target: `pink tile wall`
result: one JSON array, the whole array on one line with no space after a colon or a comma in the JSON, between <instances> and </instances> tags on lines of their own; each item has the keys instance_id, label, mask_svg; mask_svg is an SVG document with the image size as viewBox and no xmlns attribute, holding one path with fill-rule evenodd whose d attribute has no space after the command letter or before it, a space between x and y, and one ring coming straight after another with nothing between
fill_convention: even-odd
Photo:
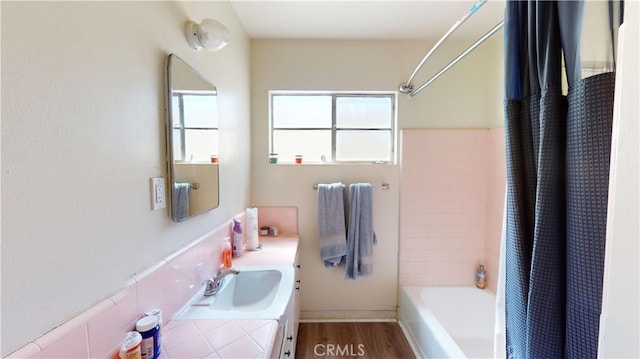
<instances>
[{"instance_id":1,"label":"pink tile wall","mask_svg":"<svg viewBox=\"0 0 640 359\"><path fill-rule=\"evenodd\" d=\"M106 358L117 359L120 346L126 332L135 329L135 323L145 312L155 308L161 308L165 324L201 287L202 281L214 274L219 265L222 239L231 235L231 220L221 226L167 257L125 283L124 289L11 354L6 358ZM161 355L161 359L170 355L187 358L196 355L218 357L211 348L224 357L249 357L262 356L264 350L272 350L271 343L267 342L277 327L264 321L245 321L241 323L228 322L219 328L205 328L206 322L199 323L201 333L182 341L179 335L165 343L166 353ZM277 225L282 234L297 234L297 207L260 207L259 212L259 225ZM246 333L248 338L233 337L238 341L219 342L233 333L237 335ZM184 334L174 328L179 323L164 329ZM245 223L245 212L235 216Z\"/></svg>"},{"instance_id":2,"label":"pink tile wall","mask_svg":"<svg viewBox=\"0 0 640 359\"><path fill-rule=\"evenodd\" d=\"M231 220L177 252L163 259L150 268L136 275L126 283L124 289L30 343L7 357L10 358L117 358L119 348L126 332L134 329L136 321L147 311L154 308L161 308L165 323L191 297L199 290L202 281L212 275L220 263L220 251L222 237L229 236ZM243 213L237 217L244 218Z\"/></svg>"},{"instance_id":3,"label":"pink tile wall","mask_svg":"<svg viewBox=\"0 0 640 359\"><path fill-rule=\"evenodd\" d=\"M258 220L259 226L278 226L279 232L280 234L289 235L293 235L298 234L297 213L297 207L258 207Z\"/></svg>"},{"instance_id":4,"label":"pink tile wall","mask_svg":"<svg viewBox=\"0 0 640 359\"><path fill-rule=\"evenodd\" d=\"M485 130L405 130L402 134L401 187L400 204L401 215L400 224L400 252L399 285L473 285L477 266L486 262L486 245L489 185L491 168L494 163L489 131Z\"/></svg>"},{"instance_id":5,"label":"pink tile wall","mask_svg":"<svg viewBox=\"0 0 640 359\"><path fill-rule=\"evenodd\" d=\"M488 172L487 205L485 245L486 252L487 288L491 290L495 293L496 291L499 268L500 245L503 219L506 179L506 170L504 136L504 128L497 128L489 131L489 139L490 163Z\"/></svg>"}]
</instances>

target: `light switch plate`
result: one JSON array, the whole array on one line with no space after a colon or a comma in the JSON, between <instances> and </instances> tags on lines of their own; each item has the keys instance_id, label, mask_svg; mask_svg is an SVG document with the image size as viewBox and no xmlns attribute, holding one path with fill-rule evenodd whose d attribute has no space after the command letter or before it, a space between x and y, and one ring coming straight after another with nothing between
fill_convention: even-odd
<instances>
[{"instance_id":1,"label":"light switch plate","mask_svg":"<svg viewBox=\"0 0 640 359\"><path fill-rule=\"evenodd\" d=\"M152 210L158 210L166 207L166 199L165 178L151 178L151 192Z\"/></svg>"}]
</instances>

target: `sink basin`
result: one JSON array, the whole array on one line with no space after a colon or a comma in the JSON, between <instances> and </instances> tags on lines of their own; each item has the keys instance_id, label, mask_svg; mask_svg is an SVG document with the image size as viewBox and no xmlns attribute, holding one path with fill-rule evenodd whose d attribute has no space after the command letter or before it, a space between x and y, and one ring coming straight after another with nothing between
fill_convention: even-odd
<instances>
[{"instance_id":1,"label":"sink basin","mask_svg":"<svg viewBox=\"0 0 640 359\"><path fill-rule=\"evenodd\" d=\"M226 276L217 294L210 296L204 296L204 287L174 316L173 320L224 319L279 319L284 313L292 293L294 284L294 272L291 266L235 266L239 273Z\"/></svg>"}]
</instances>

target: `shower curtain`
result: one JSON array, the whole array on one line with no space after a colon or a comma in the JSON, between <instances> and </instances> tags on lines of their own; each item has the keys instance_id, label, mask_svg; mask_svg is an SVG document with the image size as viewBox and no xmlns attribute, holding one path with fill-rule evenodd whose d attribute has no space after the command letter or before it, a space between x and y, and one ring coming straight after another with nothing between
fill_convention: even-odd
<instances>
[{"instance_id":1,"label":"shower curtain","mask_svg":"<svg viewBox=\"0 0 640 359\"><path fill-rule=\"evenodd\" d=\"M585 3L577 1L507 1L505 17L505 134L507 162L507 192L505 220L505 264L504 293L506 341L506 356L512 358L596 358L598 335L601 306L608 183L614 91L614 71L583 79L582 58L582 37ZM615 49L615 34L622 17L614 15L618 5L610 2L609 22L611 47ZM568 85L568 94L563 94L562 77L564 71Z\"/></svg>"}]
</instances>

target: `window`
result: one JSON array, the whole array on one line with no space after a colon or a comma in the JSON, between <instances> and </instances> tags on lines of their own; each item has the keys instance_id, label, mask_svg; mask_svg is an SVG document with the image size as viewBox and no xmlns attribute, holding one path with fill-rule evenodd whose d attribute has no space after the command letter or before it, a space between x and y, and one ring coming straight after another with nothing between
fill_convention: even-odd
<instances>
[{"instance_id":1,"label":"window","mask_svg":"<svg viewBox=\"0 0 640 359\"><path fill-rule=\"evenodd\" d=\"M215 93L205 92L182 92L174 91L172 97L172 117L175 121L172 123L173 133L173 143L174 159L177 160L203 162L209 162L211 155L217 154L218 142L218 129L217 104Z\"/></svg>"},{"instance_id":2,"label":"window","mask_svg":"<svg viewBox=\"0 0 640 359\"><path fill-rule=\"evenodd\" d=\"M303 163L395 163L394 147L395 143L396 105L396 93L350 93L290 92L271 91L270 96L270 152L278 154L279 163L293 163L296 155L303 155Z\"/></svg>"}]
</instances>

